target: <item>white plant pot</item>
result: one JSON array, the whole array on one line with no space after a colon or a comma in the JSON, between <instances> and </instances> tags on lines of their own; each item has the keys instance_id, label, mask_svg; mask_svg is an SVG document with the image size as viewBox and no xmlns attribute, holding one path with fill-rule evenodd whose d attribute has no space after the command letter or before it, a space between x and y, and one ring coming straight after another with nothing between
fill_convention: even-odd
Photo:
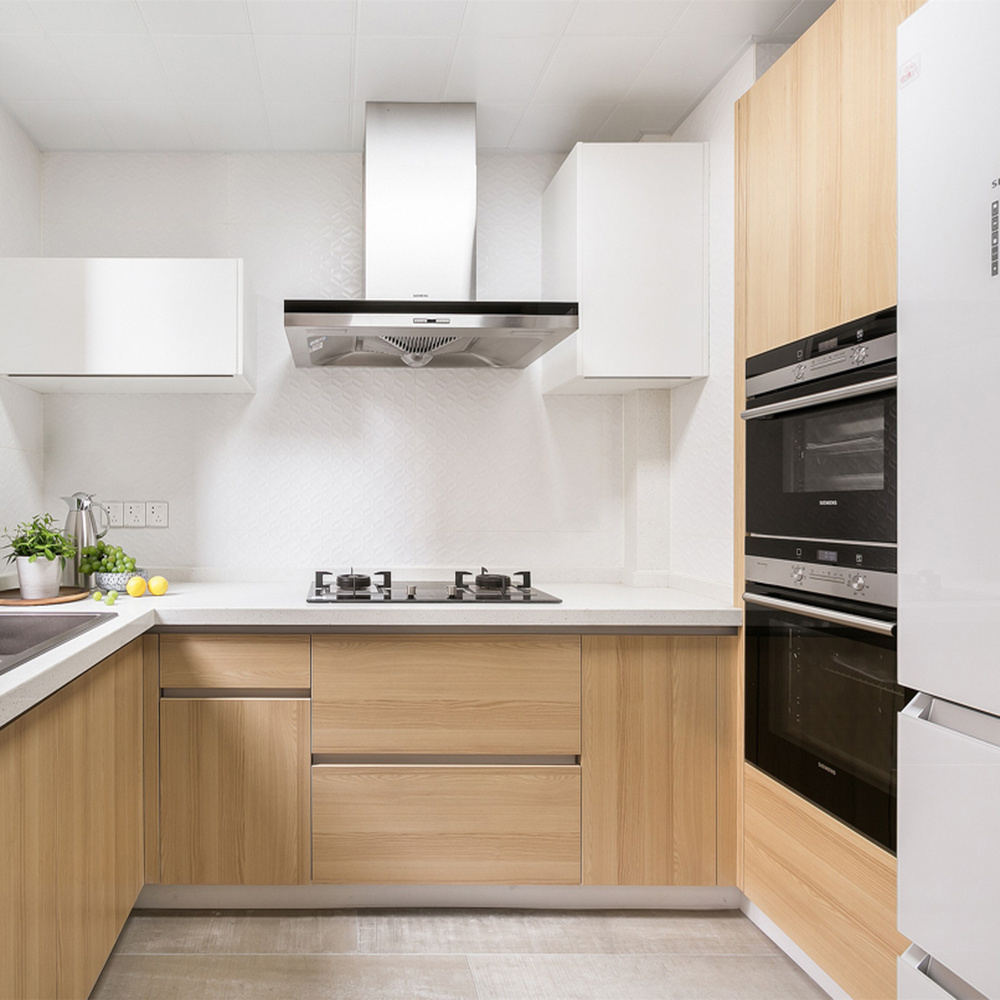
<instances>
[{"instance_id":1,"label":"white plant pot","mask_svg":"<svg viewBox=\"0 0 1000 1000\"><path fill-rule=\"evenodd\" d=\"M41 600L58 597L59 593L63 566L63 561L58 557L50 561L43 556L38 556L34 562L30 562L28 556L17 556L16 561L21 598L25 600Z\"/></svg>"}]
</instances>

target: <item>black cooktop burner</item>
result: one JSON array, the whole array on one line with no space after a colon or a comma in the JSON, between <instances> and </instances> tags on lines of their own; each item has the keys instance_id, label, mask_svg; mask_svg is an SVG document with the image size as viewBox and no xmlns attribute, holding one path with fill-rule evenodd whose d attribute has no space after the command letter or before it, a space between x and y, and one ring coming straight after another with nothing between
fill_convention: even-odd
<instances>
[{"instance_id":1,"label":"black cooktop burner","mask_svg":"<svg viewBox=\"0 0 1000 1000\"><path fill-rule=\"evenodd\" d=\"M309 603L361 602L378 603L388 602L443 603L561 603L561 599L532 587L530 571L515 573L513 579L505 574L488 573L484 566L482 573L476 575L474 581L468 580L473 575L468 571L456 571L453 584L446 581L393 581L392 571L380 571L371 575L352 572L335 576L327 571L316 571L314 583L306 596Z\"/></svg>"}]
</instances>

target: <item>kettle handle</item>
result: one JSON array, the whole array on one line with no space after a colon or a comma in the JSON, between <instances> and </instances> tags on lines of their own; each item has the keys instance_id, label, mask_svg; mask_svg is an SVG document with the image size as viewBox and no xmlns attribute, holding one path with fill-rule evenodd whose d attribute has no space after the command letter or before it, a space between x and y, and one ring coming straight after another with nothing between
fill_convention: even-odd
<instances>
[{"instance_id":1,"label":"kettle handle","mask_svg":"<svg viewBox=\"0 0 1000 1000\"><path fill-rule=\"evenodd\" d=\"M108 509L102 504L98 502L92 502L91 506L102 512L105 520L105 525L103 530L98 531L96 535L97 539L101 538L108 532L110 525L110 515Z\"/></svg>"}]
</instances>

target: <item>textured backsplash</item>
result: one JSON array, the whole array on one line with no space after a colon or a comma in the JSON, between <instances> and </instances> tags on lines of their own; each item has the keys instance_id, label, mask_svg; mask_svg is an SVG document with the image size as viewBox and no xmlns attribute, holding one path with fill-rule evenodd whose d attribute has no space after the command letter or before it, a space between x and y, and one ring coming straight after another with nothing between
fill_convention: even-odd
<instances>
[{"instance_id":1,"label":"textured backsplash","mask_svg":"<svg viewBox=\"0 0 1000 1000\"><path fill-rule=\"evenodd\" d=\"M42 241L46 256L242 256L258 299L258 392L248 397L195 395L121 396L48 395L45 399L45 494L51 510L60 510L59 495L82 488L109 499L164 499L170 503L170 528L118 530L118 541L147 565L210 567L255 578L300 567L386 566L492 566L583 578L621 573L623 546L622 401L620 397L541 397L537 371L300 370L293 367L282 327L282 299L361 296L361 159L357 154L306 155L52 153L42 157ZM485 155L480 166L479 298L539 297L540 195L562 158L556 155Z\"/></svg>"}]
</instances>

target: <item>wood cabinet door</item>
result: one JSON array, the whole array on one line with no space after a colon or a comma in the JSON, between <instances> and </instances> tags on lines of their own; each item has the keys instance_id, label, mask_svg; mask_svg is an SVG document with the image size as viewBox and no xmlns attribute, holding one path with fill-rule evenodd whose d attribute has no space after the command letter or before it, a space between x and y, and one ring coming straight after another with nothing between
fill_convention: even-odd
<instances>
[{"instance_id":1,"label":"wood cabinet door","mask_svg":"<svg viewBox=\"0 0 1000 1000\"><path fill-rule=\"evenodd\" d=\"M580 767L573 765L372 765L318 765L313 768L313 879L320 883L417 883L580 884Z\"/></svg>"},{"instance_id":2,"label":"wood cabinet door","mask_svg":"<svg viewBox=\"0 0 1000 1000\"><path fill-rule=\"evenodd\" d=\"M584 885L716 885L716 642L715 637L583 636L583 658L582 847Z\"/></svg>"},{"instance_id":3,"label":"wood cabinet door","mask_svg":"<svg viewBox=\"0 0 1000 1000\"><path fill-rule=\"evenodd\" d=\"M896 28L923 0L837 0L737 104L737 287L744 300L746 356L753 355L891 306L896 302L896 154L895 150Z\"/></svg>"},{"instance_id":4,"label":"wood cabinet door","mask_svg":"<svg viewBox=\"0 0 1000 1000\"><path fill-rule=\"evenodd\" d=\"M161 881L165 884L300 884L309 882L310 840L309 772L309 699L163 698L160 704L160 815Z\"/></svg>"},{"instance_id":5,"label":"wood cabinet door","mask_svg":"<svg viewBox=\"0 0 1000 1000\"><path fill-rule=\"evenodd\" d=\"M102 662L0 731L0 998L85 998L96 980L143 884L141 641L136 641Z\"/></svg>"},{"instance_id":6,"label":"wood cabinet door","mask_svg":"<svg viewBox=\"0 0 1000 1000\"><path fill-rule=\"evenodd\" d=\"M373 636L314 635L313 639L313 750L318 753L384 754L388 753L577 755L580 748L580 637L527 635Z\"/></svg>"}]
</instances>

